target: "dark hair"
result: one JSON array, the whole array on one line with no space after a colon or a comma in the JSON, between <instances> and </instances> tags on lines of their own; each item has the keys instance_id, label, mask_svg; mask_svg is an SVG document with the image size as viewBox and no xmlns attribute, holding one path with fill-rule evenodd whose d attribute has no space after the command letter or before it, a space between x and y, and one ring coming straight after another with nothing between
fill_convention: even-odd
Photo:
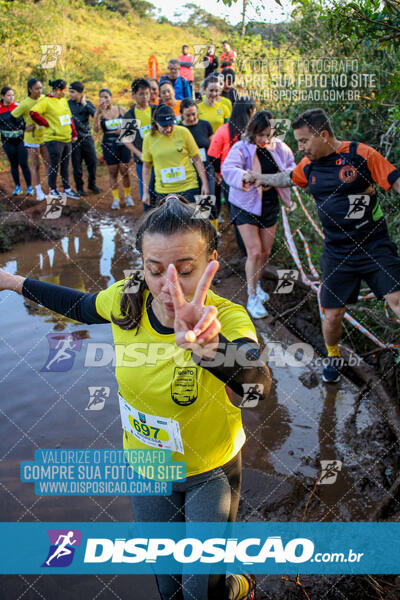
<instances>
[{"instance_id":1,"label":"dark hair","mask_svg":"<svg viewBox=\"0 0 400 600\"><path fill-rule=\"evenodd\" d=\"M0 95L3 96L9 91L14 89L8 86L4 86L0 91ZM0 101L3 102L3 100Z\"/></svg>"},{"instance_id":2,"label":"dark hair","mask_svg":"<svg viewBox=\"0 0 400 600\"><path fill-rule=\"evenodd\" d=\"M231 115L228 122L230 141L232 145L235 138L239 139L244 132L250 120L250 111L255 108L256 104L255 100L249 96L244 96L237 99L233 106Z\"/></svg>"},{"instance_id":3,"label":"dark hair","mask_svg":"<svg viewBox=\"0 0 400 600\"><path fill-rule=\"evenodd\" d=\"M224 40L223 42L222 40L222 44L227 43L230 45L230 42L228 40Z\"/></svg>"},{"instance_id":4,"label":"dark hair","mask_svg":"<svg viewBox=\"0 0 400 600\"><path fill-rule=\"evenodd\" d=\"M40 82L40 80L36 78L29 78L27 82L27 92L29 97L30 95L30 89L38 82Z\"/></svg>"},{"instance_id":5,"label":"dark hair","mask_svg":"<svg viewBox=\"0 0 400 600\"><path fill-rule=\"evenodd\" d=\"M150 91L150 85L148 81L146 79L142 78L138 78L133 81L131 85L131 89L132 93L136 93L139 89L149 89Z\"/></svg>"},{"instance_id":6,"label":"dark hair","mask_svg":"<svg viewBox=\"0 0 400 600\"><path fill-rule=\"evenodd\" d=\"M193 218L197 206L189 203L184 197L174 194L170 194L154 209L146 213L137 232L135 246L137 250L141 255L144 235L160 233L167 236L182 232L197 231L201 233L207 244L207 255L217 249L218 239L216 230L207 218ZM147 286L145 279L141 280L138 292L132 293L127 291L132 282L134 275L123 285L120 307L120 311L123 317L118 319L111 315L112 322L124 330L139 329L143 304L143 293Z\"/></svg>"},{"instance_id":7,"label":"dark hair","mask_svg":"<svg viewBox=\"0 0 400 600\"><path fill-rule=\"evenodd\" d=\"M304 126L308 127L314 135L320 135L322 131L326 130L330 136L334 135L333 129L328 116L323 109L319 108L313 108L315 109L310 109L304 112L292 122L292 129L298 129Z\"/></svg>"},{"instance_id":8,"label":"dark hair","mask_svg":"<svg viewBox=\"0 0 400 600\"><path fill-rule=\"evenodd\" d=\"M182 48L182 52L184 48L189 48L189 45L187 44L183 44Z\"/></svg>"},{"instance_id":9,"label":"dark hair","mask_svg":"<svg viewBox=\"0 0 400 600\"><path fill-rule=\"evenodd\" d=\"M249 143L255 143L255 135L261 133L266 128L271 126L270 118L272 118L272 114L268 111L264 110L260 110L254 115L248 123L246 129L245 133L245 137Z\"/></svg>"},{"instance_id":10,"label":"dark hair","mask_svg":"<svg viewBox=\"0 0 400 600\"><path fill-rule=\"evenodd\" d=\"M159 83L159 91L163 85L168 84L174 89L174 86L171 80L167 77L163 80L163 81Z\"/></svg>"},{"instance_id":11,"label":"dark hair","mask_svg":"<svg viewBox=\"0 0 400 600\"><path fill-rule=\"evenodd\" d=\"M187 108L191 107L192 106L196 106L197 108L197 103L191 98L185 98L181 101L180 108L180 113L183 114L183 111Z\"/></svg>"},{"instance_id":12,"label":"dark hair","mask_svg":"<svg viewBox=\"0 0 400 600\"><path fill-rule=\"evenodd\" d=\"M64 89L67 87L67 83L65 80L61 79L57 79L53 80L49 80L49 82L48 82L51 87L53 91L57 89Z\"/></svg>"},{"instance_id":13,"label":"dark hair","mask_svg":"<svg viewBox=\"0 0 400 600\"><path fill-rule=\"evenodd\" d=\"M221 75L223 75L225 82L227 79L231 79L232 85L235 81L236 77L235 71L232 68L226 67L221 70Z\"/></svg>"},{"instance_id":14,"label":"dark hair","mask_svg":"<svg viewBox=\"0 0 400 600\"><path fill-rule=\"evenodd\" d=\"M211 74L204 80L203 85L205 91L209 85L214 83L218 83L221 84L221 75L213 74Z\"/></svg>"},{"instance_id":15,"label":"dark hair","mask_svg":"<svg viewBox=\"0 0 400 600\"><path fill-rule=\"evenodd\" d=\"M101 88L99 91L99 95L103 92L104 92L108 93L112 98L112 92L107 88Z\"/></svg>"},{"instance_id":16,"label":"dark hair","mask_svg":"<svg viewBox=\"0 0 400 600\"><path fill-rule=\"evenodd\" d=\"M148 78L147 80L149 83L152 82L152 81L157 83L157 87L159 87L159 84L157 79L155 78Z\"/></svg>"}]
</instances>

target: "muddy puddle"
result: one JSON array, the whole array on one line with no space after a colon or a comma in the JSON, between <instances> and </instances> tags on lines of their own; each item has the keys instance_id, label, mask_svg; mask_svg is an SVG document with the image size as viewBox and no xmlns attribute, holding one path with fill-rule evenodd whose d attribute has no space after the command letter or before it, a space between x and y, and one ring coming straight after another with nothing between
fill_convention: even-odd
<instances>
[{"instance_id":1,"label":"muddy puddle","mask_svg":"<svg viewBox=\"0 0 400 600\"><path fill-rule=\"evenodd\" d=\"M398 448L373 394L360 395L360 390L346 378L337 386L326 386L320 382L320 367L313 364L281 366L278 359L270 362L273 381L272 391L268 402L242 412L248 440L242 453L244 468L239 520L270 521L367 521L394 481L399 469ZM116 383L111 362L100 368L84 366L89 343L112 344L111 328L107 325L84 325L60 318L12 293L4 292L0 296L1 431L0 440L0 512L2 521L128 521L132 519L129 499L122 497L54 497L36 496L32 484L20 482L19 462L32 460L36 448L121 448L122 442ZM133 223L122 217L105 217L89 213L86 222L74 225L68 235L55 242L37 241L15 246L11 251L0 255L0 266L8 271L87 291L98 291L124 276L124 271L139 267L138 255L133 251ZM70 598L132 598L132 578L135 582L135 600L158 598L152 576L2 576L0 580L0 600L44 598L66 600ZM364 578L307 576L302 579L311 599L356 597L351 590L362 590ZM301 588L274 576L259 576L259 598L305 598ZM265 345L280 341L284 352L300 340L281 327L268 327L268 321L258 321L258 334ZM53 340L70 339L68 358L58 370L48 368L49 349ZM228 298L235 289L235 301L246 302L239 276L220 277L215 290ZM93 388L108 390L101 410L93 405ZM327 464L334 470L313 492L316 481ZM225 240L220 252L229 260L232 240ZM390 520L398 520L400 511L396 502ZM335 586L343 587L342 595L330 595Z\"/></svg>"}]
</instances>

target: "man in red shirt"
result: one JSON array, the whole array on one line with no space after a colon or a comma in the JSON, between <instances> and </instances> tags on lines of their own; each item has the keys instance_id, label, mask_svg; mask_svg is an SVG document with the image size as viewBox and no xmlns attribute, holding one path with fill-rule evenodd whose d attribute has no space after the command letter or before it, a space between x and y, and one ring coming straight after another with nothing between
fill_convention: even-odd
<instances>
[{"instance_id":1,"label":"man in red shirt","mask_svg":"<svg viewBox=\"0 0 400 600\"><path fill-rule=\"evenodd\" d=\"M182 54L176 58L179 61L180 65L179 75L188 81L193 96L194 73L193 68L194 60L194 56L189 54L189 46L185 44L182 47Z\"/></svg>"}]
</instances>

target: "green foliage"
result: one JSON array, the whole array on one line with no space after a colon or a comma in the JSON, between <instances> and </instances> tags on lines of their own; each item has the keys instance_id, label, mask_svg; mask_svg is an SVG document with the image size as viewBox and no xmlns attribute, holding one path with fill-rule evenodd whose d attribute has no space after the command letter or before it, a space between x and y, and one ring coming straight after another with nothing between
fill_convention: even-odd
<instances>
[{"instance_id":1,"label":"green foliage","mask_svg":"<svg viewBox=\"0 0 400 600\"><path fill-rule=\"evenodd\" d=\"M205 29L209 29L211 28L218 31L222 35L226 35L231 34L232 28L225 20L215 16L193 3L188 3L183 6L189 13L185 21L184 26L192 30L201 30L203 34ZM209 41L212 42L212 30L209 33Z\"/></svg>"},{"instance_id":2,"label":"green foliage","mask_svg":"<svg viewBox=\"0 0 400 600\"><path fill-rule=\"evenodd\" d=\"M323 18L326 22L332 35L340 35L342 38L349 37L353 40L367 40L373 42L380 48L387 47L397 48L396 47L400 38L400 5L398 0L385 0L382 2L379 0L354 0L346 3L332 2L332 8L324 14Z\"/></svg>"}]
</instances>

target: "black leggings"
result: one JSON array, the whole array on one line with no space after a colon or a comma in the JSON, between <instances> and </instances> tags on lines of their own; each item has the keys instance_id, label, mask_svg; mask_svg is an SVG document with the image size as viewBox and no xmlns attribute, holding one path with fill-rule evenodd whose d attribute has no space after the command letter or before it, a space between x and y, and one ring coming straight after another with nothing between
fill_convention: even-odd
<instances>
[{"instance_id":1,"label":"black leggings","mask_svg":"<svg viewBox=\"0 0 400 600\"><path fill-rule=\"evenodd\" d=\"M49 152L50 161L48 173L48 183L50 190L57 190L57 176L59 167L64 190L69 189L69 176L68 171L71 152L71 143L69 143L58 141L50 141L45 142Z\"/></svg>"},{"instance_id":2,"label":"black leggings","mask_svg":"<svg viewBox=\"0 0 400 600\"><path fill-rule=\"evenodd\" d=\"M31 186L31 175L28 163L28 153L23 141L20 141L16 143L11 141L3 141L3 148L8 158L10 164L12 177L15 185L20 185L19 168L20 165L27 187Z\"/></svg>"},{"instance_id":3,"label":"black leggings","mask_svg":"<svg viewBox=\"0 0 400 600\"><path fill-rule=\"evenodd\" d=\"M171 496L132 496L131 499L135 521L144 524L139 526L145 531L145 522L180 522L185 521L208 522L235 522L240 497L241 479L241 451L236 456L223 466L201 474L187 477L186 481L173 483ZM162 600L223 600L225 596L225 575L190 575L182 575L156 575L158 587Z\"/></svg>"}]
</instances>

